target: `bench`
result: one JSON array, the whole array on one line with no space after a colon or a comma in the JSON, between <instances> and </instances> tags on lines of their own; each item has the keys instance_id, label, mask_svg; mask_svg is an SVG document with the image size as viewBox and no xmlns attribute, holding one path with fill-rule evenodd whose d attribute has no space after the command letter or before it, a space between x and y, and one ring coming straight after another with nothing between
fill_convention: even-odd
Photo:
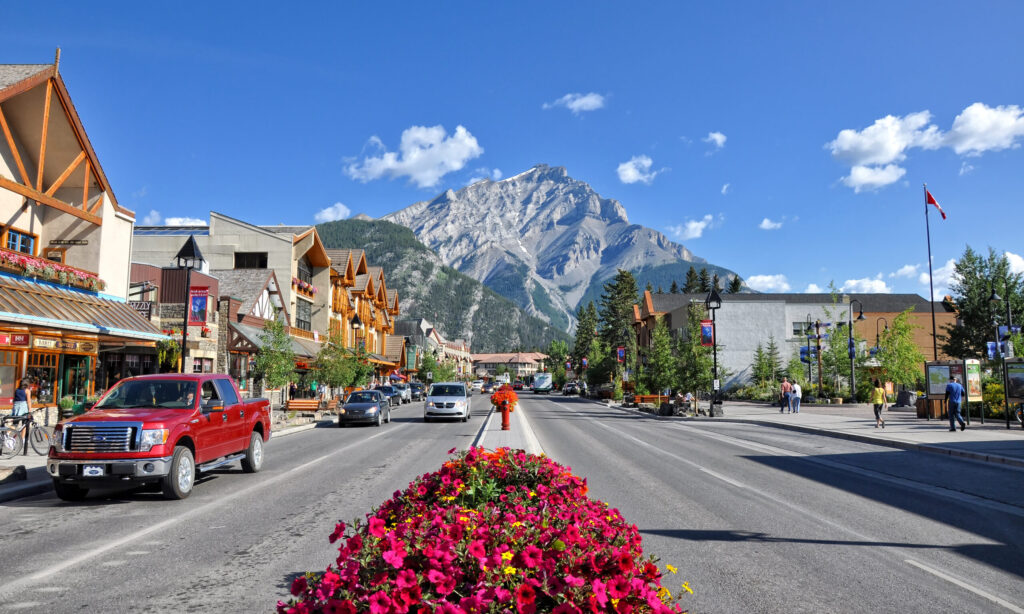
<instances>
[{"instance_id":1,"label":"bench","mask_svg":"<svg viewBox=\"0 0 1024 614\"><path fill-rule=\"evenodd\" d=\"M320 401L317 399L290 399L287 403L286 408L288 412L295 412L299 414L309 414L315 417L320 408Z\"/></svg>"},{"instance_id":2,"label":"bench","mask_svg":"<svg viewBox=\"0 0 1024 614\"><path fill-rule=\"evenodd\" d=\"M330 399L327 403L326 407L326 411L330 413L336 412L339 402L338 398L337 397Z\"/></svg>"},{"instance_id":3,"label":"bench","mask_svg":"<svg viewBox=\"0 0 1024 614\"><path fill-rule=\"evenodd\" d=\"M638 407L642 404L651 404L659 408L662 402L670 402L671 397L663 395L642 395L638 394L634 396L633 403Z\"/></svg>"}]
</instances>

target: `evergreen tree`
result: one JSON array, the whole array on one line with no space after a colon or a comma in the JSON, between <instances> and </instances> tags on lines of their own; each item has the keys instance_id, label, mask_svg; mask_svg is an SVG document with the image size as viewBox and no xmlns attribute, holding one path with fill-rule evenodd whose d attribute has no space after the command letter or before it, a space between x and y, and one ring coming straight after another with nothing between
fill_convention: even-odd
<instances>
[{"instance_id":1,"label":"evergreen tree","mask_svg":"<svg viewBox=\"0 0 1024 614\"><path fill-rule=\"evenodd\" d=\"M957 325L947 325L941 347L947 355L961 358L986 356L986 342L994 341L996 325L1006 325L1006 302L995 305L989 302L993 290L1005 301L1009 300L1014 323L1022 323L1024 312L1024 290L1021 273L1012 273L1005 255L996 253L991 247L987 258L983 258L968 246L960 260L955 263L955 272L951 286L952 299L958 311Z\"/></svg>"},{"instance_id":2,"label":"evergreen tree","mask_svg":"<svg viewBox=\"0 0 1024 614\"><path fill-rule=\"evenodd\" d=\"M671 285L670 288L670 293L673 294L677 294L680 292L680 288L675 280L673 280Z\"/></svg>"},{"instance_id":3,"label":"evergreen tree","mask_svg":"<svg viewBox=\"0 0 1024 614\"><path fill-rule=\"evenodd\" d=\"M597 330L598 321L596 309L592 300L586 308L579 306L576 313L577 321L577 326L573 348L571 354L574 365L581 365L581 359L584 357L589 357L590 348L594 341Z\"/></svg>"},{"instance_id":4,"label":"evergreen tree","mask_svg":"<svg viewBox=\"0 0 1024 614\"><path fill-rule=\"evenodd\" d=\"M717 272L713 274L712 281L712 287L717 289L721 289L721 285L719 276Z\"/></svg>"},{"instance_id":5,"label":"evergreen tree","mask_svg":"<svg viewBox=\"0 0 1024 614\"><path fill-rule=\"evenodd\" d=\"M687 272L683 292L686 293L697 293L700 289L700 279L698 274L693 265L691 265Z\"/></svg>"},{"instance_id":6,"label":"evergreen tree","mask_svg":"<svg viewBox=\"0 0 1024 614\"><path fill-rule=\"evenodd\" d=\"M913 338L914 328L920 328L909 321L909 314L913 308L909 308L895 317L889 329L880 335L879 348L876 358L887 380L903 386L914 386L918 380L923 378L922 367L926 357L918 350Z\"/></svg>"},{"instance_id":7,"label":"evergreen tree","mask_svg":"<svg viewBox=\"0 0 1024 614\"><path fill-rule=\"evenodd\" d=\"M612 280L605 284L601 299L600 318L600 336L603 343L610 353L606 359L610 371L620 375L625 370L634 370L636 357L636 339L633 323L633 309L637 301L637 288L635 279L630 272L619 269ZM625 347L624 363L617 363L617 347Z\"/></svg>"},{"instance_id":8,"label":"evergreen tree","mask_svg":"<svg viewBox=\"0 0 1024 614\"><path fill-rule=\"evenodd\" d=\"M780 351L778 345L775 340L773 335L769 335L769 341L765 348L765 354L769 377L769 382L774 383L781 380L782 372L782 368Z\"/></svg>"},{"instance_id":9,"label":"evergreen tree","mask_svg":"<svg viewBox=\"0 0 1024 614\"><path fill-rule=\"evenodd\" d=\"M698 291L704 293L710 292L711 287L711 278L706 268L702 268L698 275Z\"/></svg>"},{"instance_id":10,"label":"evergreen tree","mask_svg":"<svg viewBox=\"0 0 1024 614\"><path fill-rule=\"evenodd\" d=\"M653 288L652 283L649 279L646 284L645 288L647 292L653 292Z\"/></svg>"},{"instance_id":11,"label":"evergreen tree","mask_svg":"<svg viewBox=\"0 0 1024 614\"><path fill-rule=\"evenodd\" d=\"M288 384L294 378L295 362L295 355L291 348L291 341L289 335L285 332L285 328L275 311L274 318L266 322L261 337L263 345L257 354L255 364L255 372L267 388L277 388Z\"/></svg>"},{"instance_id":12,"label":"evergreen tree","mask_svg":"<svg viewBox=\"0 0 1024 614\"><path fill-rule=\"evenodd\" d=\"M672 340L664 317L659 317L652 332L651 346L648 356L646 379L649 391L659 394L664 388L677 388L678 364L672 348Z\"/></svg>"},{"instance_id":13,"label":"evergreen tree","mask_svg":"<svg viewBox=\"0 0 1024 614\"><path fill-rule=\"evenodd\" d=\"M677 341L677 354L679 358L679 383L682 388L689 391L705 391L710 392L712 388L712 374L713 360L711 347L701 345L700 322L707 314L703 303L691 303L688 308L688 313L685 334Z\"/></svg>"},{"instance_id":14,"label":"evergreen tree","mask_svg":"<svg viewBox=\"0 0 1024 614\"><path fill-rule=\"evenodd\" d=\"M766 353L760 341L755 349L754 357L750 367L752 376L755 384L762 387L767 385L771 380L771 370Z\"/></svg>"},{"instance_id":15,"label":"evergreen tree","mask_svg":"<svg viewBox=\"0 0 1024 614\"><path fill-rule=\"evenodd\" d=\"M730 293L737 293L741 292L742 288L742 282L741 278L737 274L729 281L727 292Z\"/></svg>"},{"instance_id":16,"label":"evergreen tree","mask_svg":"<svg viewBox=\"0 0 1024 614\"><path fill-rule=\"evenodd\" d=\"M660 295L660 294L664 294L664 292L661 286L662 285L659 285L656 293Z\"/></svg>"}]
</instances>

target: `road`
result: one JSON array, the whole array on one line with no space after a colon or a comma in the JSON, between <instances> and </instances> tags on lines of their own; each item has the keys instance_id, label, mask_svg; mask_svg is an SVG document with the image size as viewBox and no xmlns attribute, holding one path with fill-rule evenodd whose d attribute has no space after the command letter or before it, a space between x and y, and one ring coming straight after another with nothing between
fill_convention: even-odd
<instances>
[{"instance_id":1,"label":"road","mask_svg":"<svg viewBox=\"0 0 1024 614\"><path fill-rule=\"evenodd\" d=\"M646 550L680 569L668 585L673 590L685 579L696 591L683 602L693 612L802 612L919 611L1020 612L1024 597L1024 471L750 425L703 422L670 423L572 398L522 396L522 405L546 453L588 479L591 496L607 501L641 529ZM480 428L485 402L477 395L473 421L422 424L419 403L396 408L392 424L378 428L319 428L269 441L264 471L251 476L231 467L204 479L187 501L167 502L156 493L121 492L75 504L61 503L51 493L0 505L4 570L0 584L0 611L269 612L298 573L325 568L337 552L326 540L336 521L360 517L420 474L439 467L450 448L468 446Z\"/></svg>"}]
</instances>

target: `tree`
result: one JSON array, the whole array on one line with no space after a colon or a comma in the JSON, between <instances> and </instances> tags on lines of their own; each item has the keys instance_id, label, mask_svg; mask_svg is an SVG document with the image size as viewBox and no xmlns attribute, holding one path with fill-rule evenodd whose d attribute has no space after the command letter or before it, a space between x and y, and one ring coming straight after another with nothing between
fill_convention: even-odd
<instances>
[{"instance_id":1,"label":"tree","mask_svg":"<svg viewBox=\"0 0 1024 614\"><path fill-rule=\"evenodd\" d=\"M691 265L688 270L686 275L683 292L686 293L697 293L700 289L700 279L698 274L693 265Z\"/></svg>"},{"instance_id":2,"label":"tree","mask_svg":"<svg viewBox=\"0 0 1024 614\"><path fill-rule=\"evenodd\" d=\"M771 370L767 356L761 343L759 342L755 349L754 357L750 367L752 376L754 381L757 385L762 387L767 385L771 380Z\"/></svg>"},{"instance_id":3,"label":"tree","mask_svg":"<svg viewBox=\"0 0 1024 614\"><path fill-rule=\"evenodd\" d=\"M634 371L636 359L636 338L633 324L634 306L637 302L637 288L635 279L629 271L619 269L612 281L604 284L604 292L601 297L600 319L601 323L600 334L601 339L610 352L606 359L609 369L617 374L621 374L625 370ZM622 364L617 361L617 347L625 347L625 355Z\"/></svg>"},{"instance_id":4,"label":"tree","mask_svg":"<svg viewBox=\"0 0 1024 614\"><path fill-rule=\"evenodd\" d=\"M651 347L648 356L646 375L649 390L658 393L666 388L677 388L678 366L672 347L672 340L664 317L659 317L652 332Z\"/></svg>"},{"instance_id":5,"label":"tree","mask_svg":"<svg viewBox=\"0 0 1024 614\"><path fill-rule=\"evenodd\" d=\"M681 291L680 290L679 286L675 280L673 280L671 285L670 288L670 293L673 294L677 294Z\"/></svg>"},{"instance_id":6,"label":"tree","mask_svg":"<svg viewBox=\"0 0 1024 614\"><path fill-rule=\"evenodd\" d=\"M946 325L942 348L947 355L961 358L986 356L986 342L994 341L996 325L1006 325L1006 303L994 305L989 302L993 290L1005 301L1009 300L1014 322L1021 323L1024 312L1024 285L1021 273L1012 273L1006 256L989 248L988 258L983 258L968 246L960 260L955 263L953 281L950 288L953 301L958 311L957 325Z\"/></svg>"},{"instance_id":7,"label":"tree","mask_svg":"<svg viewBox=\"0 0 1024 614\"><path fill-rule=\"evenodd\" d=\"M565 364L566 360L569 356L568 344L564 341L556 340L552 340L545 353L549 356L545 361L547 369L552 375L553 382L560 387L566 382L566 373Z\"/></svg>"},{"instance_id":8,"label":"tree","mask_svg":"<svg viewBox=\"0 0 1024 614\"><path fill-rule=\"evenodd\" d=\"M315 365L313 370L315 379L319 382L333 388L348 386L353 378L354 359L350 350L344 346L344 340L340 333L334 333L327 342L322 344L315 360Z\"/></svg>"},{"instance_id":9,"label":"tree","mask_svg":"<svg viewBox=\"0 0 1024 614\"><path fill-rule=\"evenodd\" d=\"M698 290L701 292L706 293L710 291L711 287L711 278L706 268L702 268L698 275Z\"/></svg>"},{"instance_id":10,"label":"tree","mask_svg":"<svg viewBox=\"0 0 1024 614\"><path fill-rule=\"evenodd\" d=\"M682 388L692 391L710 391L712 387L712 375L713 359L711 347L701 345L700 322L706 315L706 309L702 303L691 303L688 308L688 313L685 333L677 342L677 354L679 358L679 383Z\"/></svg>"},{"instance_id":11,"label":"tree","mask_svg":"<svg viewBox=\"0 0 1024 614\"><path fill-rule=\"evenodd\" d=\"M907 386L914 386L923 376L923 364L926 358L918 349L913 339L913 330L919 327L911 323L908 315L913 308L909 308L895 317L889 329L881 334L879 344L879 350L876 357L886 379L900 385Z\"/></svg>"},{"instance_id":12,"label":"tree","mask_svg":"<svg viewBox=\"0 0 1024 614\"><path fill-rule=\"evenodd\" d=\"M741 278L737 275L733 276L728 285L727 292L730 293L738 293L742 291L742 282Z\"/></svg>"},{"instance_id":13,"label":"tree","mask_svg":"<svg viewBox=\"0 0 1024 614\"><path fill-rule=\"evenodd\" d=\"M646 284L645 289L648 292L653 292L653 288L652 283L649 279Z\"/></svg>"},{"instance_id":14,"label":"tree","mask_svg":"<svg viewBox=\"0 0 1024 614\"><path fill-rule=\"evenodd\" d=\"M591 300L585 310L582 305L578 307L576 314L577 318L577 326L573 349L571 353L574 364L580 365L582 357L589 357L590 347L594 343L598 322L598 317L596 309L593 302Z\"/></svg>"},{"instance_id":15,"label":"tree","mask_svg":"<svg viewBox=\"0 0 1024 614\"><path fill-rule=\"evenodd\" d=\"M275 312L274 319L266 321L261 338L263 345L257 354L254 371L264 382L266 387L277 388L288 384L294 376L295 362L295 355L291 348L291 341L289 336L285 331L284 324L277 317Z\"/></svg>"},{"instance_id":16,"label":"tree","mask_svg":"<svg viewBox=\"0 0 1024 614\"><path fill-rule=\"evenodd\" d=\"M721 289L721 285L719 276L717 272L712 275L711 287L717 289Z\"/></svg>"},{"instance_id":17,"label":"tree","mask_svg":"<svg viewBox=\"0 0 1024 614\"><path fill-rule=\"evenodd\" d=\"M664 292L661 286L662 285L659 285L656 291L657 294L664 294Z\"/></svg>"},{"instance_id":18,"label":"tree","mask_svg":"<svg viewBox=\"0 0 1024 614\"><path fill-rule=\"evenodd\" d=\"M775 340L773 335L769 335L769 341L765 348L765 352L770 375L770 381L773 383L780 380L782 375L781 355L778 345Z\"/></svg>"}]
</instances>

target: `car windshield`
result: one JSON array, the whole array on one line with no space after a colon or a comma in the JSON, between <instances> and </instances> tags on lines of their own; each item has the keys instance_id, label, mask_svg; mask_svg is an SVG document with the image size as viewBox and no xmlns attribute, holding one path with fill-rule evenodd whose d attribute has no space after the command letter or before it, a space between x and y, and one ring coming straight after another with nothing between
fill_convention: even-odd
<instances>
[{"instance_id":1,"label":"car windshield","mask_svg":"<svg viewBox=\"0 0 1024 614\"><path fill-rule=\"evenodd\" d=\"M386 394L391 394L395 392L394 388L390 386L383 386L379 388L379 390Z\"/></svg>"},{"instance_id":2,"label":"car windshield","mask_svg":"<svg viewBox=\"0 0 1024 614\"><path fill-rule=\"evenodd\" d=\"M361 392L353 392L348 398L346 402L349 403L371 403L376 401L376 396L374 393L367 391Z\"/></svg>"},{"instance_id":3,"label":"car windshield","mask_svg":"<svg viewBox=\"0 0 1024 614\"><path fill-rule=\"evenodd\" d=\"M465 390L462 386L452 385L436 385L431 387L429 392L429 396L465 396Z\"/></svg>"},{"instance_id":4,"label":"car windshield","mask_svg":"<svg viewBox=\"0 0 1024 614\"><path fill-rule=\"evenodd\" d=\"M145 380L126 380L121 382L108 392L93 408L99 410L108 409L147 408L194 409L197 386L195 381L170 379L166 380L154 379Z\"/></svg>"}]
</instances>

